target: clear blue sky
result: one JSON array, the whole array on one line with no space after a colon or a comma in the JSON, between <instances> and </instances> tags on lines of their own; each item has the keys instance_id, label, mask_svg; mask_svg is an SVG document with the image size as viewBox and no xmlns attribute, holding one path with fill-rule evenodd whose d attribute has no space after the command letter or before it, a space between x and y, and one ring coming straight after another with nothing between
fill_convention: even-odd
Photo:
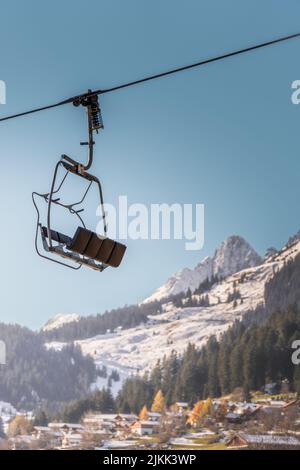
<instances>
[{"instance_id":1,"label":"clear blue sky","mask_svg":"<svg viewBox=\"0 0 300 470\"><path fill-rule=\"evenodd\" d=\"M31 190L47 191L54 165L61 153L80 154L78 142L84 138L84 115L71 106L0 124L1 186L1 321L16 322L36 328L57 312L92 314L125 304L138 302L148 295L174 272L185 266L193 267L203 257L211 253L222 240L233 233L243 235L261 254L271 245L279 247L299 228L300 108L290 103L290 82L300 78L300 39L287 43L106 96L101 99L105 130L97 139L95 171L102 179L107 202L114 202L119 194L126 194L130 202L154 203L165 202L203 202L206 208L205 247L199 252L185 252L183 241L129 241L126 258L121 268L100 274L84 269L76 273L45 262L36 256L33 246L35 215L31 201ZM300 3L296 0L285 2L277 0L199 0L105 1L101 0L52 2L4 0L1 4L0 42L1 46L0 77L7 85L7 104L0 107L0 116L68 97L91 88L106 87L252 44L299 31Z\"/></svg>"}]
</instances>

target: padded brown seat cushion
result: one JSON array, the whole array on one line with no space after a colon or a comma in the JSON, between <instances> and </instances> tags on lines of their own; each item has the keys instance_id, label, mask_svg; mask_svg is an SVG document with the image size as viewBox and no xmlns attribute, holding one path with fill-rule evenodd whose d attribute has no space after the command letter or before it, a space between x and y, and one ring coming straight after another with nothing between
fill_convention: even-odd
<instances>
[{"instance_id":1,"label":"padded brown seat cushion","mask_svg":"<svg viewBox=\"0 0 300 470\"><path fill-rule=\"evenodd\" d=\"M82 255L89 257L103 263L113 267L118 267L122 260L126 250L126 246L118 242L112 240L108 238L99 236L95 233L88 230L82 227L78 227L72 241L67 246L67 248Z\"/></svg>"},{"instance_id":2,"label":"padded brown seat cushion","mask_svg":"<svg viewBox=\"0 0 300 470\"><path fill-rule=\"evenodd\" d=\"M78 227L73 238L72 239L55 231L51 231L52 239L60 243L65 243L68 250L69 250L87 257L98 261L113 267L118 267L122 260L126 249L125 245L105 237L98 236L97 234L82 227ZM47 235L47 229L43 226L43 232L46 237Z\"/></svg>"}]
</instances>

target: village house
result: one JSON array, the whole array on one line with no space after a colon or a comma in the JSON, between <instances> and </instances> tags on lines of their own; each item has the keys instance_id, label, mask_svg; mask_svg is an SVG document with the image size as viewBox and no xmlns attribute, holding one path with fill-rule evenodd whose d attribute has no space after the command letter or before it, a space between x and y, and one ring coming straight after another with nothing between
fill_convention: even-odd
<instances>
[{"instance_id":1,"label":"village house","mask_svg":"<svg viewBox=\"0 0 300 470\"><path fill-rule=\"evenodd\" d=\"M102 433L103 437L107 439L113 435L124 438L131 434L131 427L138 419L137 415L121 413L117 414L95 414L89 413L83 420L83 424L87 432L93 433L97 432Z\"/></svg>"},{"instance_id":2,"label":"village house","mask_svg":"<svg viewBox=\"0 0 300 470\"><path fill-rule=\"evenodd\" d=\"M228 423L241 423L253 417L261 407L262 406L257 404L251 403L244 402L240 403L236 403L236 404L231 403L229 409L231 410L226 414L225 419L226 419Z\"/></svg>"},{"instance_id":3,"label":"village house","mask_svg":"<svg viewBox=\"0 0 300 470\"><path fill-rule=\"evenodd\" d=\"M18 435L20 436L13 437L9 439L9 446L11 450L25 450L30 448L33 447L37 440L34 436L30 435Z\"/></svg>"},{"instance_id":4,"label":"village house","mask_svg":"<svg viewBox=\"0 0 300 470\"><path fill-rule=\"evenodd\" d=\"M280 400L270 400L265 403L262 403L258 410L257 417L258 420L263 420L267 416L272 416L280 418L290 416L293 414L296 416L300 411L300 401L296 399L289 402L287 402Z\"/></svg>"},{"instance_id":5,"label":"village house","mask_svg":"<svg viewBox=\"0 0 300 470\"><path fill-rule=\"evenodd\" d=\"M146 435L151 435L157 433L160 424L154 421L138 421L131 425L131 430L133 434L136 434L141 436Z\"/></svg>"},{"instance_id":6,"label":"village house","mask_svg":"<svg viewBox=\"0 0 300 470\"><path fill-rule=\"evenodd\" d=\"M235 423L239 424L243 421L244 417L244 415L240 413L232 412L230 412L226 414L225 419L226 419L228 423Z\"/></svg>"},{"instance_id":7,"label":"village house","mask_svg":"<svg viewBox=\"0 0 300 470\"><path fill-rule=\"evenodd\" d=\"M237 433L227 442L226 447L229 450L255 449L260 450L266 450L279 449L283 450L294 449L300 449L300 440L293 436L286 436L270 434L249 434Z\"/></svg>"},{"instance_id":8,"label":"village house","mask_svg":"<svg viewBox=\"0 0 300 470\"><path fill-rule=\"evenodd\" d=\"M76 448L80 447L83 438L82 434L78 433L71 433L69 434L65 434L62 439L61 446L61 448L65 449L68 448Z\"/></svg>"},{"instance_id":9,"label":"village house","mask_svg":"<svg viewBox=\"0 0 300 470\"><path fill-rule=\"evenodd\" d=\"M115 430L115 424L116 426L115 420L118 415L116 414L88 414L83 420L83 424L85 428L89 431L102 431L110 434L111 433Z\"/></svg>"},{"instance_id":10,"label":"village house","mask_svg":"<svg viewBox=\"0 0 300 470\"><path fill-rule=\"evenodd\" d=\"M138 419L137 415L131 414L124 414L121 413L117 414L90 414L86 416L83 420L83 424L87 430L92 431L101 431L109 433L115 432L123 428L128 428Z\"/></svg>"},{"instance_id":11,"label":"village house","mask_svg":"<svg viewBox=\"0 0 300 470\"><path fill-rule=\"evenodd\" d=\"M180 414L185 414L187 412L188 408L189 407L187 402L176 402L175 405L175 410Z\"/></svg>"},{"instance_id":12,"label":"village house","mask_svg":"<svg viewBox=\"0 0 300 470\"><path fill-rule=\"evenodd\" d=\"M133 414L124 414L120 413L119 415L118 413L114 419L114 421L115 423L120 426L125 426L129 425L133 423L138 419L137 415ZM149 413L148 414L149 416Z\"/></svg>"},{"instance_id":13,"label":"village house","mask_svg":"<svg viewBox=\"0 0 300 470\"><path fill-rule=\"evenodd\" d=\"M58 422L48 423L48 428L51 430L62 431L60 432L69 433L76 432L85 430L84 429L84 428L81 424L75 423L68 423Z\"/></svg>"},{"instance_id":14,"label":"village house","mask_svg":"<svg viewBox=\"0 0 300 470\"><path fill-rule=\"evenodd\" d=\"M56 431L52 429L47 426L34 426L33 430L32 431L32 435L35 439L39 440L43 440L46 441L49 446L49 447L58 445L61 441L62 435L63 433L60 431Z\"/></svg>"},{"instance_id":15,"label":"village house","mask_svg":"<svg viewBox=\"0 0 300 470\"><path fill-rule=\"evenodd\" d=\"M289 410L293 410L292 409L296 412L299 412L300 414L300 401L299 399L295 399L290 401L289 402L284 404L282 408L283 408L283 411Z\"/></svg>"},{"instance_id":16,"label":"village house","mask_svg":"<svg viewBox=\"0 0 300 470\"><path fill-rule=\"evenodd\" d=\"M148 420L149 421L155 421L155 422L159 421L161 417L161 413L153 412L147 412Z\"/></svg>"}]
</instances>

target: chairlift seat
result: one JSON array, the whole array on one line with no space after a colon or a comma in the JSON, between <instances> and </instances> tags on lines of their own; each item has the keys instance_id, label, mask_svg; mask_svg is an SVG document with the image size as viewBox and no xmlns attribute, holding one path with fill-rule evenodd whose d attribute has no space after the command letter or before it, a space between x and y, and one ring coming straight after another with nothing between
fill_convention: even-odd
<instances>
[{"instance_id":1,"label":"chairlift seat","mask_svg":"<svg viewBox=\"0 0 300 470\"><path fill-rule=\"evenodd\" d=\"M72 238L51 229L51 239L62 245L69 251L83 256L90 259L95 260L107 266L118 267L122 260L126 250L126 246L107 237L100 236L93 232L82 227L78 227L73 237ZM48 238L48 232L47 227L42 226L42 231L43 235Z\"/></svg>"}]
</instances>

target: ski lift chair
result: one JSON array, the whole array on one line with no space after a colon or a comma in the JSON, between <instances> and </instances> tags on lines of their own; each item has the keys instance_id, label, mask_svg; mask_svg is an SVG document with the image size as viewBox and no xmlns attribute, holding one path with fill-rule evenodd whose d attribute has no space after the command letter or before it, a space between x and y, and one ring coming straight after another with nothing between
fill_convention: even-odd
<instances>
[{"instance_id":1,"label":"ski lift chair","mask_svg":"<svg viewBox=\"0 0 300 470\"><path fill-rule=\"evenodd\" d=\"M118 267L122 260L126 249L125 245L107 237L107 228L101 184L98 178L87 171L91 166L93 161L93 131L103 128L102 120L97 95L74 102L75 106L83 105L87 107L89 139L87 143L82 141L81 145L89 145L88 163L84 165L64 154L56 165L50 192L44 194L35 192L31 195L37 212L37 221L35 243L35 247L39 256L73 269L78 269L83 265L102 272L107 267ZM87 229L81 214L85 209L81 207L92 185L97 185L102 215L104 234L103 236ZM63 207L78 218L80 224L72 237L64 234L53 229L51 221L51 211L53 204ZM88 182L88 186L80 200L71 204L65 204L57 197L69 173L79 176ZM36 201L37 197L41 198L47 203L47 224L43 226L40 220L40 213ZM56 186L58 171L61 166L66 171L60 183ZM52 258L48 254L56 255L72 262L71 264ZM41 253L38 242L39 234L46 254Z\"/></svg>"}]
</instances>

